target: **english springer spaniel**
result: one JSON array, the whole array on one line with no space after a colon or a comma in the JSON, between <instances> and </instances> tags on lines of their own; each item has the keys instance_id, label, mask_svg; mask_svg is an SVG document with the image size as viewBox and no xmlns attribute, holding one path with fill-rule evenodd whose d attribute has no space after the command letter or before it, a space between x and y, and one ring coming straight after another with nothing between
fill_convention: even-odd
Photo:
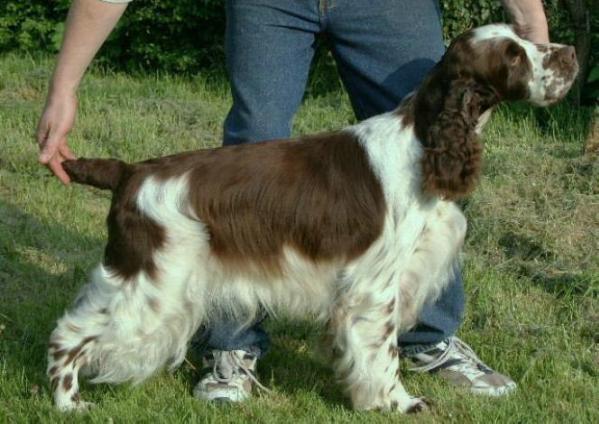
<instances>
[{"instance_id":1,"label":"english springer spaniel","mask_svg":"<svg viewBox=\"0 0 599 424\"><path fill-rule=\"evenodd\" d=\"M175 367L183 361L188 343L199 327L226 315L248 323L263 309L272 314L279 312L294 316L315 316L328 322L336 373L345 386L355 410L379 409L412 412L426 408L422 399L408 395L400 380L397 337L415 324L423 304L435 299L449 281L466 231L466 219L453 201L469 194L475 187L482 163L478 136L493 107L503 100L526 100L541 107L555 102L566 95L578 71L574 48L556 44L536 45L518 37L508 25L496 24L470 30L456 39L416 92L394 110L336 132L288 140L196 151L130 164L111 159L79 159L63 163L73 181L113 191L108 219L108 241L102 263L95 269L70 310L58 322L49 342L48 369L56 406L61 410L84 409L88 406L79 396L78 372L85 369L95 376L93 382L140 382L164 366Z\"/></svg>"}]
</instances>

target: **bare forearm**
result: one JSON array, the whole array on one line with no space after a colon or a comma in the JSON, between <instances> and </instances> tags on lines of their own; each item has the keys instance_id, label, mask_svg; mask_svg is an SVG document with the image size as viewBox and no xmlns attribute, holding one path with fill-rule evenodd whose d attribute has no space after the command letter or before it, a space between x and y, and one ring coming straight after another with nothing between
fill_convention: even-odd
<instances>
[{"instance_id":1,"label":"bare forearm","mask_svg":"<svg viewBox=\"0 0 599 424\"><path fill-rule=\"evenodd\" d=\"M543 5L541 0L501 0L504 6L515 26L517 32L534 42L541 43L548 43L549 41L547 22Z\"/></svg>"},{"instance_id":2,"label":"bare forearm","mask_svg":"<svg viewBox=\"0 0 599 424\"><path fill-rule=\"evenodd\" d=\"M120 18L127 7L127 3L108 3L98 0L74 0L68 14L64 39L59 53L55 70L51 81L50 96L57 95L70 95L74 94L89 64Z\"/></svg>"}]
</instances>

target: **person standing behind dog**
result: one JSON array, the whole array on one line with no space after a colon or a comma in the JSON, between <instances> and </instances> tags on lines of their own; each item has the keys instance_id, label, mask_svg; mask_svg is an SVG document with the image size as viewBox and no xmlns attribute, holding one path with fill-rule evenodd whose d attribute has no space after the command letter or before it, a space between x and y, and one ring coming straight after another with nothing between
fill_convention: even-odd
<instances>
[{"instance_id":1,"label":"person standing behind dog","mask_svg":"<svg viewBox=\"0 0 599 424\"><path fill-rule=\"evenodd\" d=\"M344 85L349 94L356 117L362 119L394 109L441 57L444 51L438 0L227 0L226 5L227 22L225 51L234 103L224 123L224 145L289 138L292 119L301 102L315 50L315 37L319 34L327 34ZM68 135L74 125L77 107L76 93L87 67L122 15L131 0L74 0L69 11L64 39L50 84L46 104L38 126L37 139L41 150L39 158L63 183L68 184L69 178L61 165L64 160L75 158L68 146ZM461 323L465 300L461 278L458 272L457 277L434 304L427 305L419 318L419 326L398 338L402 353L414 362L414 371L434 372L456 386L462 386L477 394L502 395L515 389L516 383L485 365L468 346L454 335ZM256 362L268 349L269 339L259 322L241 332L239 323L223 320L201 335L205 342L205 363L210 370L195 387L194 396L206 400L242 401L250 396L255 377ZM547 23L541 0L502 0L521 36L539 44L549 43Z\"/></svg>"}]
</instances>

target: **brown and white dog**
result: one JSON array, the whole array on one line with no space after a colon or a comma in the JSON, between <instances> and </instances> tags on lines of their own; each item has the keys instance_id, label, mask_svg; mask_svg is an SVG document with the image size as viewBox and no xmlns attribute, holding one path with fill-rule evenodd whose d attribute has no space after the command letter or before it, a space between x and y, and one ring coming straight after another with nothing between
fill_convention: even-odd
<instances>
[{"instance_id":1,"label":"brown and white dog","mask_svg":"<svg viewBox=\"0 0 599 424\"><path fill-rule=\"evenodd\" d=\"M355 409L387 409L413 413L426 407L422 399L408 395L400 380L397 337L415 324L423 304L436 298L449 280L466 231L466 220L453 201L473 191L482 163L478 135L493 106L504 100L526 100L542 107L563 98L574 80L578 68L573 48L555 44L535 45L518 37L508 25L490 25L467 32L455 40L418 90L396 109L337 132L290 140L195 151L129 165L118 160L84 159L63 162L73 181L112 190L113 198L107 221L109 233L104 258L72 307L60 320L50 339L48 372L54 391L55 406L63 410L86 408L78 392L78 372L85 368L95 376L94 382L142 381L165 365L176 366L183 361L188 343L199 327L226 314L248 323L261 309L298 316L316 316L329 323L337 376L344 382Z\"/></svg>"}]
</instances>

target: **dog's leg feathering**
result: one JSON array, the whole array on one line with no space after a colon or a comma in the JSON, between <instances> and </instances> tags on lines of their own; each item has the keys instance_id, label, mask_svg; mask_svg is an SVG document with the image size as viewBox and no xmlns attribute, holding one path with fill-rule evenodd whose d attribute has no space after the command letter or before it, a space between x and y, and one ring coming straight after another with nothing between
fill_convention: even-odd
<instances>
[{"instance_id":1,"label":"dog's leg feathering","mask_svg":"<svg viewBox=\"0 0 599 424\"><path fill-rule=\"evenodd\" d=\"M440 201L432 211L428 218L411 255L399 280L399 288L398 329L401 334L411 329L417 322L418 317L425 303L435 301L455 275L457 259L466 233L466 220L459 208L452 202Z\"/></svg>"},{"instance_id":2,"label":"dog's leg feathering","mask_svg":"<svg viewBox=\"0 0 599 424\"><path fill-rule=\"evenodd\" d=\"M426 403L421 399L410 396L405 390L399 378L399 367L397 341L397 293L393 272L380 288L377 284L382 280L371 282L342 284L343 291L333 312L329 323L333 341L336 374L345 384L354 408L358 410L394 410L405 413L416 412L426 409ZM377 285L375 290L372 285Z\"/></svg>"},{"instance_id":3,"label":"dog's leg feathering","mask_svg":"<svg viewBox=\"0 0 599 424\"><path fill-rule=\"evenodd\" d=\"M48 375L50 379L56 407L63 411L88 409L89 404L82 401L78 391L78 374L81 369L89 371L95 377L92 382L105 382L118 383L128 381L139 383L166 365L174 367L183 361L188 341L197 329L203 316L204 307L201 294L202 283L196 279L196 275L176 266L178 258L170 260L162 258L160 266L168 262L173 265L170 273L159 273L160 279L151 279L143 273L130 280L123 280L108 272L103 266L99 266L90 284L86 285L74 305L60 320L50 339L48 355Z\"/></svg>"},{"instance_id":4,"label":"dog's leg feathering","mask_svg":"<svg viewBox=\"0 0 599 424\"><path fill-rule=\"evenodd\" d=\"M47 373L50 380L55 406L62 411L77 410L86 410L91 404L80 400L78 375L81 368L91 364L93 356L92 351L109 320L107 308L111 290L109 286L99 284L97 280L100 274L97 270L91 283L83 287L72 309L59 320L56 328L51 335L48 350L48 364Z\"/></svg>"}]
</instances>

